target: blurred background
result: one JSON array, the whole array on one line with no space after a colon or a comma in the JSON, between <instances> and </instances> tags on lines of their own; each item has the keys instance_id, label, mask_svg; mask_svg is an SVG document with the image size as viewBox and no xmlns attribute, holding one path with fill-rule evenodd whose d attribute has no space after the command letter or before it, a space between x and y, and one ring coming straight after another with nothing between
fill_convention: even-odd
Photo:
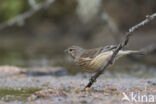
<instances>
[{"instance_id":1,"label":"blurred background","mask_svg":"<svg viewBox=\"0 0 156 104\"><path fill-rule=\"evenodd\" d=\"M69 70L69 72L74 73L81 72L80 68L74 65L70 58L64 55L64 50L68 47L72 45L77 45L81 46L85 48L93 48L108 45L114 44L118 44L126 31L131 27L145 19L147 15L149 15L156 12L156 0L0 0L0 65L10 65L22 67L36 67L59 66ZM148 72L156 75L156 55L153 51L148 54L144 56L140 56L123 58L115 64L115 69L130 73L133 72L140 71L144 74ZM143 49L152 45L155 45L156 41L156 21L152 21L151 23L141 28L131 37L126 49L130 49L135 50Z\"/></svg>"}]
</instances>

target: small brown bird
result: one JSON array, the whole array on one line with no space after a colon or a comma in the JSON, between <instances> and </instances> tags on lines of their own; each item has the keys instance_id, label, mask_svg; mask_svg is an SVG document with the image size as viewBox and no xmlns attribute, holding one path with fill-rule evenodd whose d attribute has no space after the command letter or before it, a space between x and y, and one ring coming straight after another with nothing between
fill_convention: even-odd
<instances>
[{"instance_id":1,"label":"small brown bird","mask_svg":"<svg viewBox=\"0 0 156 104\"><path fill-rule=\"evenodd\" d=\"M72 56L73 60L74 58L75 63L82 67L85 71L90 72L95 72L101 67L103 67L101 66L107 63L107 62L111 56L114 50L117 46L113 45L110 46L102 47L91 49L85 49L79 46L72 46L65 50L65 54L66 53L71 56ZM118 59L123 56L133 54L144 54L140 51L126 50L125 51L121 50L120 50L115 58L116 59Z\"/></svg>"}]
</instances>

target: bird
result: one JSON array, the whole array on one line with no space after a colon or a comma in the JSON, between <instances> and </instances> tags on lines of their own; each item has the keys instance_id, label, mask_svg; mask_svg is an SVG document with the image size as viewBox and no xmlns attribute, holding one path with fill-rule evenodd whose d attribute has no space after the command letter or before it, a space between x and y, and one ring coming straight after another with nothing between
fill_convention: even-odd
<instances>
[{"instance_id":1,"label":"bird","mask_svg":"<svg viewBox=\"0 0 156 104\"><path fill-rule=\"evenodd\" d=\"M117 45L108 45L104 47L100 47L91 49L85 49L79 46L72 46L68 48L65 50L63 51L67 54L73 58L75 63L81 67L84 71L89 72L91 73L96 72L104 65L106 64L111 57L114 51L117 47ZM116 56L115 59L116 60L124 56L134 54L143 55L143 52L142 51L128 50L120 50Z\"/></svg>"}]
</instances>

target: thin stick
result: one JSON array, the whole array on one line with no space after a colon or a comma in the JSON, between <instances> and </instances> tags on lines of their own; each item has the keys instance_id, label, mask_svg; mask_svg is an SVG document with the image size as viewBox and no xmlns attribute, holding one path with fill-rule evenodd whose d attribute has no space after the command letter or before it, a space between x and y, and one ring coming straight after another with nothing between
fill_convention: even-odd
<instances>
[{"instance_id":1,"label":"thin stick","mask_svg":"<svg viewBox=\"0 0 156 104\"><path fill-rule=\"evenodd\" d=\"M135 31L141 27L155 19L156 19L156 13L153 14L149 16L147 16L147 18L138 24L130 28L128 32L126 34L124 38L121 42L121 44L120 42L110 58L108 62L99 69L95 74L96 75L93 75L90 79L89 83L87 84L86 88L91 87L94 83L95 81L96 83L96 79L102 74L103 74L104 70L113 63L114 60L116 56L121 49L126 46L128 42L130 37L134 31Z\"/></svg>"}]
</instances>

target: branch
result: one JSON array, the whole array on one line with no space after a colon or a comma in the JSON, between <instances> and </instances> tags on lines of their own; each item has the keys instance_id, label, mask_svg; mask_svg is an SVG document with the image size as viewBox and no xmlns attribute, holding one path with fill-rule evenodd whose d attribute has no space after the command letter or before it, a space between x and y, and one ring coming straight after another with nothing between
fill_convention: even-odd
<instances>
[{"instance_id":1,"label":"branch","mask_svg":"<svg viewBox=\"0 0 156 104\"><path fill-rule=\"evenodd\" d=\"M126 34L123 40L119 43L117 48L115 50L110 58L107 63L100 68L96 73L94 73L96 74L91 77L89 82L86 87L87 88L92 86L95 81L96 83L96 79L102 74L103 74L104 70L113 63L114 60L119 51L126 46L128 42L130 37L134 31L135 31L141 27L155 19L156 19L156 13L153 14L149 16L147 16L147 18L138 24L130 28L128 32Z\"/></svg>"},{"instance_id":2,"label":"branch","mask_svg":"<svg viewBox=\"0 0 156 104\"><path fill-rule=\"evenodd\" d=\"M29 0L29 4L31 7L31 9L30 10L25 12L22 14L18 15L10 20L7 21L0 24L0 30L1 30L9 26L11 26L15 24L17 24L22 25L26 19L30 17L40 10L44 8L46 8L50 6L55 0L47 0L41 3L36 4L34 0Z\"/></svg>"}]
</instances>

